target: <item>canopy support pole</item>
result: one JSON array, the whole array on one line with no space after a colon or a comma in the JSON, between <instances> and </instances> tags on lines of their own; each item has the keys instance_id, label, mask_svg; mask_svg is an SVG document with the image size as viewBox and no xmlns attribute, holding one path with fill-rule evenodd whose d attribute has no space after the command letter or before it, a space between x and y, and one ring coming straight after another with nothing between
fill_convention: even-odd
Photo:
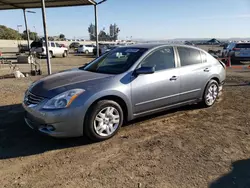
<instances>
[{"instance_id":1,"label":"canopy support pole","mask_svg":"<svg viewBox=\"0 0 250 188\"><path fill-rule=\"evenodd\" d=\"M28 49L30 52L30 39L28 27L27 19L26 15L26 11L27 10L23 9L24 18L26 30L27 38Z\"/></svg>"},{"instance_id":2,"label":"canopy support pole","mask_svg":"<svg viewBox=\"0 0 250 188\"><path fill-rule=\"evenodd\" d=\"M45 5L45 1L43 0L41 0L42 7L42 11L43 21L44 34L46 49L47 66L48 74L49 76L52 72L51 69L50 56L49 52L48 39L47 29L46 18Z\"/></svg>"},{"instance_id":3,"label":"canopy support pole","mask_svg":"<svg viewBox=\"0 0 250 188\"><path fill-rule=\"evenodd\" d=\"M99 50L98 37L99 33L98 35L98 22L97 15L98 17L97 12L97 4L94 4L95 19L95 28L96 42L96 49L97 51L96 56L99 57Z\"/></svg>"}]
</instances>

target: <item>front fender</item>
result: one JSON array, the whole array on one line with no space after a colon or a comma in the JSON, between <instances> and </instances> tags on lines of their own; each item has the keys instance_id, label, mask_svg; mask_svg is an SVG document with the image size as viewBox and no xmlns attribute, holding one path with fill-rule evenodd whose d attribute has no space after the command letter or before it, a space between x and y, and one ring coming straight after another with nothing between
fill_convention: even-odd
<instances>
[{"instance_id":1,"label":"front fender","mask_svg":"<svg viewBox=\"0 0 250 188\"><path fill-rule=\"evenodd\" d=\"M121 92L114 90L106 90L99 92L93 95L87 100L85 101L84 106L84 110L83 108L84 114L84 118L85 118L87 111L94 102L100 99L105 97L112 96L118 97L124 101L127 107L128 112L127 116L128 115L127 119L128 121L133 119L132 107L132 103L128 96L125 94Z\"/></svg>"}]
</instances>

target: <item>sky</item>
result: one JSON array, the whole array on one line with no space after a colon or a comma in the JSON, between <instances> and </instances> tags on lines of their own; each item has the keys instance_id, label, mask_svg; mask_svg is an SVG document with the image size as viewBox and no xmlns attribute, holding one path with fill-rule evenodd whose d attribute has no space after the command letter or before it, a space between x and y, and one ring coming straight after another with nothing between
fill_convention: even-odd
<instances>
[{"instance_id":1,"label":"sky","mask_svg":"<svg viewBox=\"0 0 250 188\"><path fill-rule=\"evenodd\" d=\"M142 39L155 40L164 39L187 38L226 38L235 37L250 38L250 0L190 0L107 0L106 2L98 6L99 25L99 29L105 28L107 33L109 30L109 24L116 23L120 29L119 38L124 39L132 37L132 39ZM82 6L78 7L52 8L46 9L47 23L49 36L55 36L61 33L65 34L66 38L83 38L88 39L88 27L90 23L94 23L94 10L93 6ZM20 30L24 30L24 23L23 14L22 10L0 11L0 25L5 25L17 30L17 25L23 26ZM29 9L36 12L36 14L27 13L27 17L30 30L35 31L40 35L43 35L42 15L40 9Z\"/></svg>"}]
</instances>

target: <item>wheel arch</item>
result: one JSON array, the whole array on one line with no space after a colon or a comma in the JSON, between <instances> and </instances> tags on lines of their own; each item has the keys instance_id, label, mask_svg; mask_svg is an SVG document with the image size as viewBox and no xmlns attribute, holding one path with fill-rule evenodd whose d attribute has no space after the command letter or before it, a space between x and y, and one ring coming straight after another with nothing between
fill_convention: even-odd
<instances>
[{"instance_id":1,"label":"wheel arch","mask_svg":"<svg viewBox=\"0 0 250 188\"><path fill-rule=\"evenodd\" d=\"M132 119L132 113L130 109L131 109L130 103L123 97L119 95L113 94L108 94L106 95L100 96L95 98L88 102L88 104L84 119L86 118L88 113L92 106L93 107L98 101L105 100L111 100L117 102L121 107L123 111L124 119L126 121L128 121Z\"/></svg>"},{"instance_id":2,"label":"wheel arch","mask_svg":"<svg viewBox=\"0 0 250 188\"><path fill-rule=\"evenodd\" d=\"M106 95L108 96L104 96L100 98L99 98L92 103L90 107L94 105L98 102L102 100L110 100L114 101L120 105L123 111L124 119L127 120L128 118L128 108L126 103L121 97L114 95Z\"/></svg>"},{"instance_id":3,"label":"wheel arch","mask_svg":"<svg viewBox=\"0 0 250 188\"><path fill-rule=\"evenodd\" d=\"M210 77L207 81L203 89L202 96L200 97L203 97L206 89L208 85L211 80L215 80L220 86L220 80L218 76L214 75Z\"/></svg>"}]
</instances>

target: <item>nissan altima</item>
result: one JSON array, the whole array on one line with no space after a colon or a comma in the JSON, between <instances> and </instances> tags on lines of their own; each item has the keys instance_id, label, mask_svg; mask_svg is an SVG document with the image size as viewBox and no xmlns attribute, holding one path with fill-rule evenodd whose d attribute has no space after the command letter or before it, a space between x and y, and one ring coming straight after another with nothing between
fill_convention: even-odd
<instances>
[{"instance_id":1,"label":"nissan altima","mask_svg":"<svg viewBox=\"0 0 250 188\"><path fill-rule=\"evenodd\" d=\"M75 137L84 135L95 141L101 141L110 138L116 134L124 122L137 118L165 110L195 103L199 103L205 107L211 107L216 101L216 99L221 91L226 77L225 65L203 50L192 46L180 45L152 44L138 44L134 45L121 47L116 48L96 59L84 66L50 75L35 82L29 87L25 94L23 105L25 112L25 121L29 127L50 136L57 137Z\"/></svg>"}]
</instances>

